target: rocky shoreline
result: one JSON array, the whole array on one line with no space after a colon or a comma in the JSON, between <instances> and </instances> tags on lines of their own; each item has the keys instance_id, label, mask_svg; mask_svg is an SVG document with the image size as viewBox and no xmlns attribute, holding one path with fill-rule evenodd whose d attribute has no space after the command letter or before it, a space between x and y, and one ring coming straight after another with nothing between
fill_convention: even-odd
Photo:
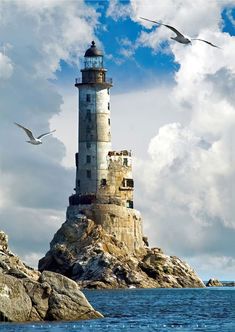
<instances>
[{"instance_id":1,"label":"rocky shoreline","mask_svg":"<svg viewBox=\"0 0 235 332\"><path fill-rule=\"evenodd\" d=\"M119 241L115 236L106 232L102 226L83 216L71 219L68 219L56 233L50 245L50 249L44 258L39 261L39 271L49 270L60 273L76 281L81 288L98 289L127 288L131 287L140 288L153 288L157 287L172 288L179 288L188 287L192 288L205 287L203 282L191 268L188 264L175 256L168 256L159 248L150 248L146 245L132 253L124 242Z\"/></svg>"},{"instance_id":2,"label":"rocky shoreline","mask_svg":"<svg viewBox=\"0 0 235 332\"><path fill-rule=\"evenodd\" d=\"M70 279L60 274L47 271L41 273L24 264L21 260L8 249L8 240L7 236L4 232L0 231L0 321L15 322L41 321L74 320L102 318L102 314L94 310L83 294L80 290L78 284Z\"/></svg>"}]
</instances>

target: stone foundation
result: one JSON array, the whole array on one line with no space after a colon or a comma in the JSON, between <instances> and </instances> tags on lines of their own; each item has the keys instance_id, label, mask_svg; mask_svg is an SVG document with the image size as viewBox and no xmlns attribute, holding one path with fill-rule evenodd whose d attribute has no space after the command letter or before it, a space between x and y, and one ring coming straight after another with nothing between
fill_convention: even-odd
<instances>
[{"instance_id":1,"label":"stone foundation","mask_svg":"<svg viewBox=\"0 0 235 332\"><path fill-rule=\"evenodd\" d=\"M121 206L113 204L99 204L95 203L90 205L73 206L69 206L67 210L67 218L72 219L75 217L79 217L83 214L88 218L94 221L96 224L101 225L104 230L109 234L115 237L119 241L125 243L125 244L131 252L141 249L145 246L143 241L142 222L141 216L139 211Z\"/></svg>"}]
</instances>

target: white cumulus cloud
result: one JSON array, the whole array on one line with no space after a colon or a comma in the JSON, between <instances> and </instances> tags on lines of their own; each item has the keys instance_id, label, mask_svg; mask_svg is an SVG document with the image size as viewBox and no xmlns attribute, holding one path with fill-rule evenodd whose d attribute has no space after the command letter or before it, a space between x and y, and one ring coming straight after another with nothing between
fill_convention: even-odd
<instances>
[{"instance_id":1,"label":"white cumulus cloud","mask_svg":"<svg viewBox=\"0 0 235 332\"><path fill-rule=\"evenodd\" d=\"M0 1L0 39L3 44L11 45L4 54L0 52L0 97L1 101L0 110L0 203L0 228L8 233L12 250L19 254L30 262L35 261L35 257L46 251L53 235L65 218L65 212L69 197L74 186L74 171L63 166L63 160L66 155L66 147L60 140L60 128L50 128L57 129L58 138L54 135L47 138L41 146L33 146L27 143L25 133L13 123L17 122L31 129L37 134L48 131L52 117L60 114L63 101L63 95L49 79L55 79L63 60L66 64L76 63L93 38L95 28L98 22L98 15L95 10L83 1L47 0L34 1L30 0L20 1ZM77 112L75 103L73 112ZM67 130L66 135L71 134Z\"/></svg>"},{"instance_id":2,"label":"white cumulus cloud","mask_svg":"<svg viewBox=\"0 0 235 332\"><path fill-rule=\"evenodd\" d=\"M2 53L0 51L0 80L5 79L6 79L10 78L13 72L13 64L10 58Z\"/></svg>"}]
</instances>

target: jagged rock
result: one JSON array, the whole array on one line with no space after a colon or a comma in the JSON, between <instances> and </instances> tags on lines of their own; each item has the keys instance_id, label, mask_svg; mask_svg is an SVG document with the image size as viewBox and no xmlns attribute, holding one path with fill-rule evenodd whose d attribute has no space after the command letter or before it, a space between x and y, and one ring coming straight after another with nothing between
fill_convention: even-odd
<instances>
[{"instance_id":1,"label":"jagged rock","mask_svg":"<svg viewBox=\"0 0 235 332\"><path fill-rule=\"evenodd\" d=\"M83 216L67 220L58 231L55 235L50 245L50 249L44 258L39 261L39 271L48 270L61 273L76 281L82 288L118 288L139 287L147 288L152 287L205 287L202 281L190 267L190 266L175 256L168 256L163 253L161 249L157 248L150 249L145 247L130 253L127 246L122 242L118 241L116 237L105 232L102 226Z\"/></svg>"},{"instance_id":2,"label":"jagged rock","mask_svg":"<svg viewBox=\"0 0 235 332\"><path fill-rule=\"evenodd\" d=\"M66 312L66 320L75 320L104 317L101 314L95 311L86 299L84 295L79 289L77 283L68 278L56 273L46 271L41 274L40 278L40 282L49 284L51 287L51 292L49 298L49 308L47 312L46 319L49 320L64 320L64 312Z\"/></svg>"},{"instance_id":3,"label":"jagged rock","mask_svg":"<svg viewBox=\"0 0 235 332\"><path fill-rule=\"evenodd\" d=\"M6 252L4 251L8 250L8 236L2 231L0 231L0 251Z\"/></svg>"},{"instance_id":4,"label":"jagged rock","mask_svg":"<svg viewBox=\"0 0 235 332\"><path fill-rule=\"evenodd\" d=\"M21 261L19 257L15 255L9 250L8 245L8 236L2 231L0 231L0 273L3 273L15 276L15 277L20 278L28 277L37 280L40 274L39 272L28 266Z\"/></svg>"},{"instance_id":5,"label":"jagged rock","mask_svg":"<svg viewBox=\"0 0 235 332\"><path fill-rule=\"evenodd\" d=\"M0 321L9 321L20 322L31 321L54 320L73 320L97 318L104 317L99 312L95 311L86 299L84 295L79 289L78 284L65 276L52 272L46 271L41 273L27 266L16 256L8 250L7 236L2 232L0 232L0 317Z\"/></svg>"},{"instance_id":6,"label":"jagged rock","mask_svg":"<svg viewBox=\"0 0 235 332\"><path fill-rule=\"evenodd\" d=\"M22 282L16 278L8 275L0 274L0 321L12 321L23 322L28 320L32 307L32 303L29 297L26 292Z\"/></svg>"},{"instance_id":7,"label":"jagged rock","mask_svg":"<svg viewBox=\"0 0 235 332\"><path fill-rule=\"evenodd\" d=\"M209 280L206 285L208 287L222 287L223 285L218 279L212 278L210 279Z\"/></svg>"}]
</instances>

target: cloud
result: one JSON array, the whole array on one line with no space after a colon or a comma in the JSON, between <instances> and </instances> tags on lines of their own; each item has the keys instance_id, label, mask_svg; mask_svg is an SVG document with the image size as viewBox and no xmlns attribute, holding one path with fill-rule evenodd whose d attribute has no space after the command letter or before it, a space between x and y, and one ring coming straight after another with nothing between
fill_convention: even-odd
<instances>
[{"instance_id":1,"label":"cloud","mask_svg":"<svg viewBox=\"0 0 235 332\"><path fill-rule=\"evenodd\" d=\"M193 3L189 0L180 0L176 1L172 0L167 0L163 2L153 2L149 0L142 1L138 0L131 0L130 5L132 9L132 18L137 21L140 21L139 17L144 17L172 25L186 34L190 35L197 35L203 28L210 26L213 30L217 30L220 23L221 9L230 3L232 1L216 2L203 2L203 0L198 0L197 3ZM140 23L148 27L152 26L153 24L143 21ZM162 26L165 36L168 36L170 32Z\"/></svg>"},{"instance_id":2,"label":"cloud","mask_svg":"<svg viewBox=\"0 0 235 332\"><path fill-rule=\"evenodd\" d=\"M67 89L64 88L59 90L63 96L63 103L61 106L61 111L59 114L55 114L50 120L50 124L52 128L57 128L57 132L55 134L58 139L63 142L63 143L66 148L65 154L61 162L63 166L68 168L72 168L75 173L75 153L77 152L78 140L78 131L77 133L78 127L78 109L77 111L78 103L78 98L77 94L78 94L77 88L73 88Z\"/></svg>"},{"instance_id":3,"label":"cloud","mask_svg":"<svg viewBox=\"0 0 235 332\"><path fill-rule=\"evenodd\" d=\"M122 2L122 3L117 0L113 0L109 2L109 4L108 8L106 12L106 15L112 17L112 19L116 21L119 19L127 18L131 13L131 8L129 5Z\"/></svg>"},{"instance_id":4,"label":"cloud","mask_svg":"<svg viewBox=\"0 0 235 332\"><path fill-rule=\"evenodd\" d=\"M222 8L231 3L208 3L203 6L189 6L189 2L167 2L146 5L139 1L132 1L133 17L143 16L148 18L159 19L193 35L213 41L222 47L220 51L198 41L189 48L173 42L168 45L176 61L180 66L175 75L175 84L169 88L167 96L162 95L162 99L168 98L170 107L181 113L184 122L166 123L158 129L157 133L150 141L148 150L149 156L148 160L137 160L135 168L136 184L138 189L136 193L136 200L147 222L145 226L146 232L150 234L151 243L165 248L169 253L182 255L199 266L199 262L206 258L208 270L212 267L207 257L216 256L217 265L221 264L219 272L222 276L223 261L231 261L234 269L234 245L233 240L235 233L234 185L235 175L234 152L235 112L234 104L235 72L234 67L235 63L234 58L235 41L234 37L220 31ZM143 32L139 38L139 45L152 47L155 52L160 51L161 42L169 38L171 33L162 27L149 32ZM199 268L199 273L206 272ZM156 114L160 108L155 107ZM149 24L142 22L143 26Z\"/></svg>"},{"instance_id":5,"label":"cloud","mask_svg":"<svg viewBox=\"0 0 235 332\"><path fill-rule=\"evenodd\" d=\"M41 146L33 146L25 142L27 138L24 132L13 124L17 122L32 129L35 134L40 134L49 130L51 119L61 112L63 101L63 95L52 82L61 68L61 61L68 63L77 63L77 57L81 57L85 49L93 38L95 28L98 22L98 15L93 8L88 6L82 1L71 1L57 0L49 1L41 0L37 1L23 0L19 2L9 2L1 1L0 6L0 39L3 44L11 45L4 54L0 52L0 97L1 101L0 112L0 200L0 228L7 232L15 252L30 260L45 252L53 235L65 218L65 210L68 203L68 197L72 192L74 185L74 170L64 167L63 160L66 155L66 149L64 145L55 135L47 137ZM60 138L60 128L51 127L51 129L57 129L56 134ZM73 112L77 112L75 103Z\"/></svg>"},{"instance_id":6,"label":"cloud","mask_svg":"<svg viewBox=\"0 0 235 332\"><path fill-rule=\"evenodd\" d=\"M13 64L10 58L2 53L0 53L0 80L5 79L6 79L10 78L13 72Z\"/></svg>"},{"instance_id":7,"label":"cloud","mask_svg":"<svg viewBox=\"0 0 235 332\"><path fill-rule=\"evenodd\" d=\"M234 105L235 71L234 51L235 47L235 37L222 31L223 26L222 13L226 9L232 23L231 10L234 5L233 1L211 2L171 1L158 2L131 0L129 6L131 19L145 27L133 44L133 48L150 47L153 53L172 53L175 63L180 64L172 82L160 86L155 79L152 83L152 88L148 87L143 91L133 92L112 97L112 123L119 123L119 127L113 125L112 130L114 144L118 136L118 128L122 127L122 145L127 143L134 149L135 206L143 213L145 234L149 236L151 245L162 247L166 252L184 257L197 267L197 272L208 276L213 270L213 261L217 276L231 276L235 267L234 260L235 211L233 202L235 191L234 187L235 173L234 155L235 109ZM173 33L165 27L158 27L139 19L140 16L170 24L189 36L205 39L219 45L222 49L215 49L197 40L190 46L185 46L170 40ZM115 115L115 110L124 121L119 121ZM126 18L126 14L121 11L119 17ZM119 101L119 109L117 105L116 97Z\"/></svg>"},{"instance_id":8,"label":"cloud","mask_svg":"<svg viewBox=\"0 0 235 332\"><path fill-rule=\"evenodd\" d=\"M234 280L234 274L235 262L234 258L233 258L229 256L223 256L209 255L210 254L201 256L201 259L198 259L198 257L190 258L190 264L195 267L196 271L201 270L202 275L204 276L204 280L207 281L211 278L216 278L220 277L220 280L224 281L229 280Z\"/></svg>"}]
</instances>

